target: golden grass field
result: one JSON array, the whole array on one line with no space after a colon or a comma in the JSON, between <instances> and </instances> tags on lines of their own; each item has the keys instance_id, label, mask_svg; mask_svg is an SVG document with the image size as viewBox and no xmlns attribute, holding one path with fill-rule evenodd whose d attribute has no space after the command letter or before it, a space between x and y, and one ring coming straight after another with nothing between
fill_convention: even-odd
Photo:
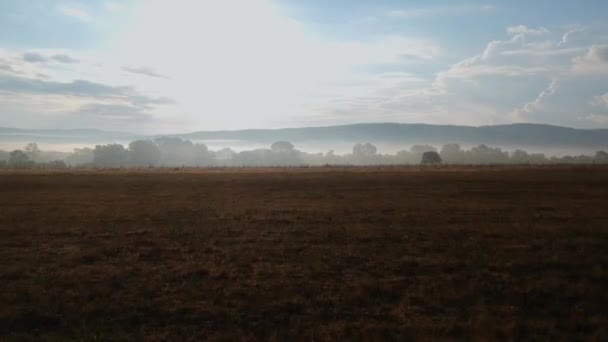
<instances>
[{"instance_id":1,"label":"golden grass field","mask_svg":"<svg viewBox=\"0 0 608 342\"><path fill-rule=\"evenodd\" d=\"M608 340L608 167L553 167L417 168L347 168L90 171L0 172L0 340L7 340L338 340L471 339Z\"/></svg>"}]
</instances>

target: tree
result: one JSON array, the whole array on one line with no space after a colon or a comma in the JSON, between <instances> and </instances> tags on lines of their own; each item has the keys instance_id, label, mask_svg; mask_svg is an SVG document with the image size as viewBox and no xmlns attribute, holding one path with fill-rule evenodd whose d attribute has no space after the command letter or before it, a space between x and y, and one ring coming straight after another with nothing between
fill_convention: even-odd
<instances>
[{"instance_id":1,"label":"tree","mask_svg":"<svg viewBox=\"0 0 608 342\"><path fill-rule=\"evenodd\" d=\"M414 163L415 163L421 160L424 153L427 152L435 152L438 150L434 147L429 145L412 145L410 149Z\"/></svg>"},{"instance_id":2,"label":"tree","mask_svg":"<svg viewBox=\"0 0 608 342\"><path fill-rule=\"evenodd\" d=\"M10 154L10 152L2 150L0 150L0 160L8 161Z\"/></svg>"},{"instance_id":3,"label":"tree","mask_svg":"<svg viewBox=\"0 0 608 342\"><path fill-rule=\"evenodd\" d=\"M353 161L357 164L375 164L378 162L377 153L377 147L369 143L362 144L358 143L353 148Z\"/></svg>"},{"instance_id":4,"label":"tree","mask_svg":"<svg viewBox=\"0 0 608 342\"><path fill-rule=\"evenodd\" d=\"M499 148L493 148L482 144L472 148L470 152L472 158L472 162L480 164L500 164L509 162L509 157L508 152L504 152Z\"/></svg>"},{"instance_id":5,"label":"tree","mask_svg":"<svg viewBox=\"0 0 608 342\"><path fill-rule=\"evenodd\" d=\"M196 165L196 151L192 142L188 140L184 140L177 137L161 137L161 138L154 139L161 151L161 164L168 166L177 166Z\"/></svg>"},{"instance_id":6,"label":"tree","mask_svg":"<svg viewBox=\"0 0 608 342\"><path fill-rule=\"evenodd\" d=\"M198 143L194 145L195 160L196 166L208 166L212 165L213 159L213 157L208 148L205 144Z\"/></svg>"},{"instance_id":7,"label":"tree","mask_svg":"<svg viewBox=\"0 0 608 342\"><path fill-rule=\"evenodd\" d=\"M437 165L442 164L442 160L439 154L435 151L427 151L422 154L421 164L424 165Z\"/></svg>"},{"instance_id":8,"label":"tree","mask_svg":"<svg viewBox=\"0 0 608 342\"><path fill-rule=\"evenodd\" d=\"M81 165L85 165L93 163L94 159L94 153L93 149L84 147L86 148L75 148L72 154L69 155L66 160L67 163L72 166Z\"/></svg>"},{"instance_id":9,"label":"tree","mask_svg":"<svg viewBox=\"0 0 608 342\"><path fill-rule=\"evenodd\" d=\"M428 152L430 151L435 152L438 150L434 147L429 145L413 145L410 149L411 152L415 154L420 154L421 156L424 152Z\"/></svg>"},{"instance_id":10,"label":"tree","mask_svg":"<svg viewBox=\"0 0 608 342\"><path fill-rule=\"evenodd\" d=\"M293 144L289 142L285 141L279 141L272 144L270 150L272 154L270 161L270 165L278 165L282 166L289 165L296 165L300 163L298 159L298 154Z\"/></svg>"},{"instance_id":11,"label":"tree","mask_svg":"<svg viewBox=\"0 0 608 342\"><path fill-rule=\"evenodd\" d=\"M527 152L519 149L517 149L511 153L510 159L512 163L517 164L529 164L530 160L529 156Z\"/></svg>"},{"instance_id":12,"label":"tree","mask_svg":"<svg viewBox=\"0 0 608 342\"><path fill-rule=\"evenodd\" d=\"M546 156L542 153L531 153L528 158L530 163L538 165L539 164L544 164L548 162L548 160Z\"/></svg>"},{"instance_id":13,"label":"tree","mask_svg":"<svg viewBox=\"0 0 608 342\"><path fill-rule=\"evenodd\" d=\"M26 154L27 154L30 159L35 161L39 158L41 151L38 146L37 144L32 142L27 144L24 149Z\"/></svg>"},{"instance_id":14,"label":"tree","mask_svg":"<svg viewBox=\"0 0 608 342\"><path fill-rule=\"evenodd\" d=\"M339 164L340 157L336 155L334 150L329 150L325 155L323 158L324 163L326 164L330 164L334 165Z\"/></svg>"},{"instance_id":15,"label":"tree","mask_svg":"<svg viewBox=\"0 0 608 342\"><path fill-rule=\"evenodd\" d=\"M288 153L293 152L295 148L293 144L289 142L285 141L280 141L273 143L271 146L271 151L277 153Z\"/></svg>"},{"instance_id":16,"label":"tree","mask_svg":"<svg viewBox=\"0 0 608 342\"><path fill-rule=\"evenodd\" d=\"M18 168L22 168L27 167L30 163L30 159L29 157L24 151L20 150L15 150L10 153L9 158L8 164L12 167Z\"/></svg>"},{"instance_id":17,"label":"tree","mask_svg":"<svg viewBox=\"0 0 608 342\"><path fill-rule=\"evenodd\" d=\"M224 148L214 153L210 152L214 165L224 166L228 166L233 164L237 155L239 155L235 151L229 148Z\"/></svg>"},{"instance_id":18,"label":"tree","mask_svg":"<svg viewBox=\"0 0 608 342\"><path fill-rule=\"evenodd\" d=\"M463 152L459 144L447 144L442 146L440 156L446 163L454 164L452 163L463 163L464 159Z\"/></svg>"},{"instance_id":19,"label":"tree","mask_svg":"<svg viewBox=\"0 0 608 342\"><path fill-rule=\"evenodd\" d=\"M153 142L149 140L138 140L130 143L129 146L129 158L131 165L140 166L153 166L157 164L160 160L161 156L161 152L158 146Z\"/></svg>"},{"instance_id":20,"label":"tree","mask_svg":"<svg viewBox=\"0 0 608 342\"><path fill-rule=\"evenodd\" d=\"M595 155L594 160L597 163L608 163L608 153L604 151L597 151Z\"/></svg>"},{"instance_id":21,"label":"tree","mask_svg":"<svg viewBox=\"0 0 608 342\"><path fill-rule=\"evenodd\" d=\"M376 146L375 146L370 143L367 143L363 144L356 144L353 148L353 155L357 156L368 157L373 155L377 153L377 149Z\"/></svg>"},{"instance_id":22,"label":"tree","mask_svg":"<svg viewBox=\"0 0 608 342\"><path fill-rule=\"evenodd\" d=\"M129 158L129 154L123 145L117 144L112 144L108 145L97 145L93 151L94 157L94 164L101 167L106 167L113 168L125 166L127 165Z\"/></svg>"}]
</instances>

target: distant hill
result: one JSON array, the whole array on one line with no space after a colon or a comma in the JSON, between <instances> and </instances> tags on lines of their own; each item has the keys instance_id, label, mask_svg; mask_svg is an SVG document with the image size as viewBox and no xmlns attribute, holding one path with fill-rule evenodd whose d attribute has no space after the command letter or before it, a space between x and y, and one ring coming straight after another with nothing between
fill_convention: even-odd
<instances>
[{"instance_id":1,"label":"distant hill","mask_svg":"<svg viewBox=\"0 0 608 342\"><path fill-rule=\"evenodd\" d=\"M580 129L538 124L517 124L474 127L468 126L385 123L373 123L323 127L272 129L254 129L227 131L205 131L169 135L187 139L201 141L233 141L243 144L250 143L267 145L275 141L284 140L303 145L314 144L326 146L331 149L333 144L352 144L360 142L368 142L380 144L406 145L417 144L430 144L439 145L447 143L457 143L464 146L482 144L508 148L521 147L547 148L556 149L562 148L579 149L608 149L608 129ZM9 128L0 128L0 150L3 144L19 142L59 143L72 144L76 143L97 144L117 142L123 143L138 139L152 139L163 135L149 136L118 132L111 132L93 129L53 130L32 130Z\"/></svg>"},{"instance_id":2,"label":"distant hill","mask_svg":"<svg viewBox=\"0 0 608 342\"><path fill-rule=\"evenodd\" d=\"M197 132L179 135L186 139L209 140L235 140L268 143L279 140L286 140L296 143L334 141L355 143L360 142L414 144L426 143L431 144L457 143L465 145L485 144L499 146L526 146L558 148L562 147L595 148L608 148L608 129L599 129L589 130L537 124L517 124L474 127L467 126L414 124L380 123L378 124L358 124L338 126L276 129L257 129L230 131L213 131Z\"/></svg>"}]
</instances>

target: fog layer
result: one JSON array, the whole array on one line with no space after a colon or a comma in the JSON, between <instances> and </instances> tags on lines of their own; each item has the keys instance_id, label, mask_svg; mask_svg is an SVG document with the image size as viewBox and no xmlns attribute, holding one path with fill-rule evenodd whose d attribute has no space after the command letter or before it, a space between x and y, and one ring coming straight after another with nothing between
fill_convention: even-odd
<instances>
[{"instance_id":1,"label":"fog layer","mask_svg":"<svg viewBox=\"0 0 608 342\"><path fill-rule=\"evenodd\" d=\"M381 153L375 145L370 143L356 143L349 153L339 154L332 150L318 153L309 153L299 150L291 142L278 141L265 148L260 148L238 152L229 148L210 150L207 145L175 137L162 137L152 140L138 140L130 142L127 146L120 144L97 145L93 148L77 148L68 153L42 151L36 143L29 143L22 149L7 151L0 150L0 167L9 168L55 168L78 167L112 168L133 167L244 167L289 166L358 165L368 165L465 164L561 164L566 163L577 164L608 163L608 152L598 151L591 155L563 156L548 156L542 153L530 153L520 149L509 151L483 144L467 149L457 144L445 144L439 147L424 144L412 146L394 153Z\"/></svg>"}]
</instances>

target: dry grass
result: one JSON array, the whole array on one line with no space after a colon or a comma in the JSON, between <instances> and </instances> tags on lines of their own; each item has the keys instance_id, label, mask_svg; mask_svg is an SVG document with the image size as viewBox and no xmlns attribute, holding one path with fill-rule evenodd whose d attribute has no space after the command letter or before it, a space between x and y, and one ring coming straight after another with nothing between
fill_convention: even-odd
<instances>
[{"instance_id":1,"label":"dry grass","mask_svg":"<svg viewBox=\"0 0 608 342\"><path fill-rule=\"evenodd\" d=\"M256 170L104 171L61 173L0 173L0 340L43 339L146 339L150 340L215 339L312 339L316 340L403 339L608 339L608 168L591 167L495 168L421 170L417 168Z\"/></svg>"}]
</instances>

